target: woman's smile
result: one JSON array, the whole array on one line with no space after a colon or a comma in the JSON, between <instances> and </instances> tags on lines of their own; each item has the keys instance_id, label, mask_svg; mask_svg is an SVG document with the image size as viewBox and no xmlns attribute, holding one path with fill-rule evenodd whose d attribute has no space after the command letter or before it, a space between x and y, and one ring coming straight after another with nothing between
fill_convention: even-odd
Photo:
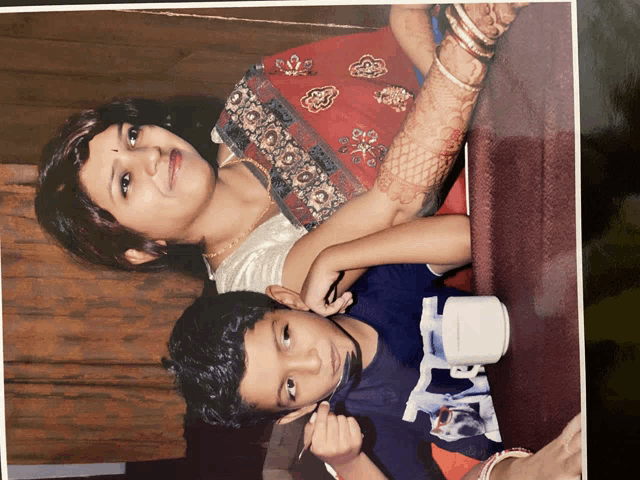
<instances>
[{"instance_id":1,"label":"woman's smile","mask_svg":"<svg viewBox=\"0 0 640 480\"><path fill-rule=\"evenodd\" d=\"M172 149L170 154L169 163L169 191L173 190L174 182L175 184L175 179L177 174L180 169L182 162L182 156L179 150L175 149Z\"/></svg>"}]
</instances>

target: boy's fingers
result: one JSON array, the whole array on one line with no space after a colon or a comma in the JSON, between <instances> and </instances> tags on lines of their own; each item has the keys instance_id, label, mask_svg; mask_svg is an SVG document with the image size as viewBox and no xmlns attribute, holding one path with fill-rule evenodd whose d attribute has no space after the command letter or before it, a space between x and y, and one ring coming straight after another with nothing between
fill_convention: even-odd
<instances>
[{"instance_id":1,"label":"boy's fingers","mask_svg":"<svg viewBox=\"0 0 640 480\"><path fill-rule=\"evenodd\" d=\"M338 415L337 418L337 423L339 432L340 444L346 447L352 445L352 439L350 430L347 419L344 415Z\"/></svg>"},{"instance_id":2,"label":"boy's fingers","mask_svg":"<svg viewBox=\"0 0 640 480\"><path fill-rule=\"evenodd\" d=\"M316 412L314 412L304 428L304 446L307 447L310 445L315 427Z\"/></svg>"},{"instance_id":3,"label":"boy's fingers","mask_svg":"<svg viewBox=\"0 0 640 480\"><path fill-rule=\"evenodd\" d=\"M361 443L363 437L358 423L354 417L348 417L347 419L347 423L351 437L355 439L359 439Z\"/></svg>"},{"instance_id":4,"label":"boy's fingers","mask_svg":"<svg viewBox=\"0 0 640 480\"><path fill-rule=\"evenodd\" d=\"M315 421L315 427L313 435L313 441L319 440L324 441L327 437L327 420L329 413L329 403L323 400L320 404L317 410L317 415Z\"/></svg>"}]
</instances>

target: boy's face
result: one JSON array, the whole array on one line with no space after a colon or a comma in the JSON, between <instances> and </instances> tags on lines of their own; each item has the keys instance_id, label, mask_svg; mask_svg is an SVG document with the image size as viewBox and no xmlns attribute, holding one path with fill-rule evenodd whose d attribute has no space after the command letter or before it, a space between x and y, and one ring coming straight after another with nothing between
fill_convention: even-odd
<instances>
[{"instance_id":1,"label":"boy's face","mask_svg":"<svg viewBox=\"0 0 640 480\"><path fill-rule=\"evenodd\" d=\"M295 410L313 405L330 396L340 381L345 360L348 354L355 353L355 346L351 338L332 321L311 312L296 310L278 310L256 323L255 328L245 333L246 371L241 382L239 392L245 403L256 405L259 409L272 411Z\"/></svg>"}]
</instances>

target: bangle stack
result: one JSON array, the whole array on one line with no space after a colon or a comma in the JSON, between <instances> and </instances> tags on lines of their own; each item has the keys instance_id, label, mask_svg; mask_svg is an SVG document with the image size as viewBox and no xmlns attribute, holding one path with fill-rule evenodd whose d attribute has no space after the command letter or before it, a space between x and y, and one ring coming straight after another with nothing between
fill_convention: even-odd
<instances>
[{"instance_id":1,"label":"bangle stack","mask_svg":"<svg viewBox=\"0 0 640 480\"><path fill-rule=\"evenodd\" d=\"M489 480L492 471L496 464L505 459L511 457L527 457L532 455L532 452L526 449L522 448L513 448L495 454L488 459L485 463L477 480Z\"/></svg>"},{"instance_id":2,"label":"bangle stack","mask_svg":"<svg viewBox=\"0 0 640 480\"><path fill-rule=\"evenodd\" d=\"M450 26L450 32L451 36L462 48L479 61L485 64L490 64L493 60L495 53L495 41L480 31L474 23L473 23L460 4L455 4L446 8L445 13Z\"/></svg>"}]
</instances>

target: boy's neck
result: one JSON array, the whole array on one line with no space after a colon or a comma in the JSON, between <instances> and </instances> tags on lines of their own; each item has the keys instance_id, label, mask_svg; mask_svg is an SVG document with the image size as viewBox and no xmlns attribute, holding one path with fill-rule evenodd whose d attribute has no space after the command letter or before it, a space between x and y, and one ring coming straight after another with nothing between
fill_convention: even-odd
<instances>
[{"instance_id":1,"label":"boy's neck","mask_svg":"<svg viewBox=\"0 0 640 480\"><path fill-rule=\"evenodd\" d=\"M347 315L336 315L331 318L334 321L347 331L359 345L362 353L362 367L365 368L371 363L377 351L378 339L378 335L375 329L369 325L365 323Z\"/></svg>"}]
</instances>

